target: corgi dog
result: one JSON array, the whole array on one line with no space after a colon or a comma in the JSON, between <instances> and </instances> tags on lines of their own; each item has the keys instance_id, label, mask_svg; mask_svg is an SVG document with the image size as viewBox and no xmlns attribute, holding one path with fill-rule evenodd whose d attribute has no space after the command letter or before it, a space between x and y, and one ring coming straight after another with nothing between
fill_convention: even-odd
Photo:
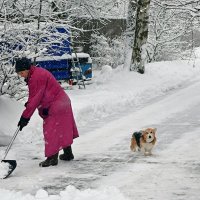
<instances>
[{"instance_id":1,"label":"corgi dog","mask_svg":"<svg viewBox=\"0 0 200 200\"><path fill-rule=\"evenodd\" d=\"M138 132L134 132L132 136L131 141L130 149L134 152L137 150L137 151L141 151L144 155L152 155L152 149L154 146L157 140L155 135L157 130L156 128L147 128Z\"/></svg>"}]
</instances>

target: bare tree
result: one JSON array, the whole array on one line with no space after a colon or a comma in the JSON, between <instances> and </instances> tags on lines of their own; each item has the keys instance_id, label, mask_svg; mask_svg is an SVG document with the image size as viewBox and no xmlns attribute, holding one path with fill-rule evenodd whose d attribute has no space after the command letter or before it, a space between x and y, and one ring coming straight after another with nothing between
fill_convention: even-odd
<instances>
[{"instance_id":1,"label":"bare tree","mask_svg":"<svg viewBox=\"0 0 200 200\"><path fill-rule=\"evenodd\" d=\"M152 0L150 11L150 24L149 28L148 49L148 62L166 60L171 60L179 58L185 58L191 56L190 50L192 52L195 46L193 34L199 30L199 23L197 23L199 19L199 14L200 8L199 10L200 1L192 0Z\"/></svg>"},{"instance_id":2,"label":"bare tree","mask_svg":"<svg viewBox=\"0 0 200 200\"><path fill-rule=\"evenodd\" d=\"M174 10L168 9L163 6L158 6L152 3L150 10L150 16L148 44L147 52L148 58L148 62L158 61L165 60L172 60L178 58L180 58L181 52L189 47L190 40L184 40L183 37L187 35L191 30L191 20L190 22L191 17L186 13L179 10Z\"/></svg>"}]
</instances>

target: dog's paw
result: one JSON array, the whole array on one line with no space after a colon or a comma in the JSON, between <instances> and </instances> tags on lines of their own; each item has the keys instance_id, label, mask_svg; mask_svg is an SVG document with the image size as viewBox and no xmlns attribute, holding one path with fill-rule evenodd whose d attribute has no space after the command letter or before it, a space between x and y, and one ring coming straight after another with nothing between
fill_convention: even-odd
<instances>
[{"instance_id":1,"label":"dog's paw","mask_svg":"<svg viewBox=\"0 0 200 200\"><path fill-rule=\"evenodd\" d=\"M132 152L136 152L136 149L131 149Z\"/></svg>"},{"instance_id":2,"label":"dog's paw","mask_svg":"<svg viewBox=\"0 0 200 200\"><path fill-rule=\"evenodd\" d=\"M144 155L147 156L151 156L153 154L150 152L145 152Z\"/></svg>"}]
</instances>

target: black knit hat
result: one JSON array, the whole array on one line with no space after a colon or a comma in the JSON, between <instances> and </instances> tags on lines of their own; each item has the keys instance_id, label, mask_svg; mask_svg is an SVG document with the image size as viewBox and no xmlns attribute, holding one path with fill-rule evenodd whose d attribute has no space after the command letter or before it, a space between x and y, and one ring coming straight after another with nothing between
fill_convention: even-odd
<instances>
[{"instance_id":1,"label":"black knit hat","mask_svg":"<svg viewBox=\"0 0 200 200\"><path fill-rule=\"evenodd\" d=\"M18 72L26 70L29 70L31 66L31 60L25 57L20 58L16 59L15 67L15 71Z\"/></svg>"}]
</instances>

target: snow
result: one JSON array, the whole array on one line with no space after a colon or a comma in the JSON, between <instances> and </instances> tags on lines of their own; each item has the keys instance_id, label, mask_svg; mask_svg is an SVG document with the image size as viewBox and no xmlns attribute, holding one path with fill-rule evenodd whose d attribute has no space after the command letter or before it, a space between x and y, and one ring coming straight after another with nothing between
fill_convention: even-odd
<instances>
[{"instance_id":1,"label":"snow","mask_svg":"<svg viewBox=\"0 0 200 200\"><path fill-rule=\"evenodd\" d=\"M56 60L62 60L69 59L73 57L74 58L78 57L79 58L90 58L90 55L86 53L72 53L72 55L68 54L64 54L61 56L49 56L39 57L38 56L37 61L44 61L49 60L47 61Z\"/></svg>"},{"instance_id":2,"label":"snow","mask_svg":"<svg viewBox=\"0 0 200 200\"><path fill-rule=\"evenodd\" d=\"M9 171L9 164L7 163L1 162L0 165L0 179L4 178L8 173Z\"/></svg>"},{"instance_id":3,"label":"snow","mask_svg":"<svg viewBox=\"0 0 200 200\"><path fill-rule=\"evenodd\" d=\"M1 142L0 143L3 143L2 139L4 140L8 140L10 135L12 135L16 128L16 123L17 125L18 120L20 117L20 110L24 109L23 108L23 105L19 104L19 103L12 99L6 98L5 96L1 96L0 99L0 108L1 112L0 117L1 126L0 135Z\"/></svg>"},{"instance_id":4,"label":"snow","mask_svg":"<svg viewBox=\"0 0 200 200\"><path fill-rule=\"evenodd\" d=\"M102 71L94 72L93 84L86 85L86 89L80 90L76 87L71 90L66 90L71 99L75 117L81 136L73 142L72 148L75 156L75 160L67 163L60 160L58 166L45 169L38 167L38 163L43 159L42 121L38 116L36 111L29 124L19 134L6 159L17 159L18 166L9 178L0 180L0 191L2 200L20 200L24 199L29 200L41 199L54 200L87 200L94 199L99 200L160 199L168 200L177 199L200 199L199 189L200 179L199 169L200 164L199 159L200 150L198 146L200 141L199 132L199 125L200 99L199 90L200 60L196 59L194 68L192 62L183 61L163 62L148 64L144 75L132 72L120 67L112 69L108 66L102 67ZM8 143L10 137L14 134L17 123L23 110L23 102L17 102L1 95L0 100L0 139L7 137L1 144ZM152 152L153 156L144 156L138 152L134 154L129 150L131 134L135 131L140 130L145 127L156 127L158 141ZM0 157L4 155L5 147L1 146L0 151ZM0 169L1 174L4 170Z\"/></svg>"},{"instance_id":5,"label":"snow","mask_svg":"<svg viewBox=\"0 0 200 200\"><path fill-rule=\"evenodd\" d=\"M126 200L128 199L124 197L118 189L112 187L104 189L96 190L87 189L83 191L81 191L72 186L68 186L67 188L58 195L48 195L48 193L44 190L42 189L38 190L35 196L28 194L23 195L21 192L14 193L16 192L13 191L1 190L1 199L11 199L30 200L89 200L87 199L103 200L107 199L112 200Z\"/></svg>"}]
</instances>

